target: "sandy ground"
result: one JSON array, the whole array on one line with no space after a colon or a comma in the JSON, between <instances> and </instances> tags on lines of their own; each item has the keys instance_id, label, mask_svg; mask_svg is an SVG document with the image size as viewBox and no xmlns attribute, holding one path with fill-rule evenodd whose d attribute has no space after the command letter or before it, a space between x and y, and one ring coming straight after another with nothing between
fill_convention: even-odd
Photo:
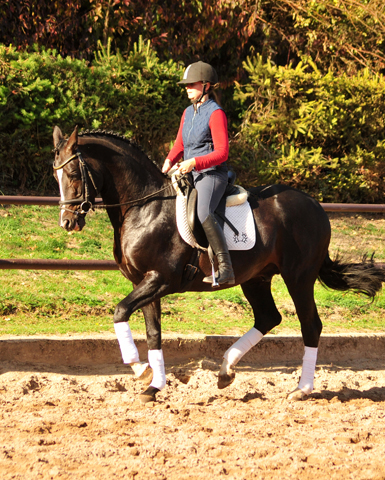
<instances>
[{"instance_id":1,"label":"sandy ground","mask_svg":"<svg viewBox=\"0 0 385 480\"><path fill-rule=\"evenodd\" d=\"M385 479L385 367L383 362L356 362L348 366L325 365L317 367L315 390L305 401L288 402L285 395L298 384L300 370L296 367L270 367L261 369L239 366L235 382L225 390L218 390L216 385L219 363L206 359L197 362L167 367L168 385L158 396L158 402L141 406L137 395L144 389L124 365L109 365L94 367L54 367L6 362L1 364L0 387L0 479L166 479L170 480L223 478L230 479Z\"/></svg>"}]
</instances>

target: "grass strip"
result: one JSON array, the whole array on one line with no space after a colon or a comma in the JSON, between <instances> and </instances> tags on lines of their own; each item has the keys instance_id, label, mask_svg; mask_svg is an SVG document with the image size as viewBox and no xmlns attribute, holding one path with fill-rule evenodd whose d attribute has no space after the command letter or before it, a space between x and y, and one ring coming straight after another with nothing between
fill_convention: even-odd
<instances>
[{"instance_id":1,"label":"grass strip","mask_svg":"<svg viewBox=\"0 0 385 480\"><path fill-rule=\"evenodd\" d=\"M117 271L65 271L1 270L0 335L38 335L113 332L112 316L116 305L132 290L132 285ZM86 228L80 233L69 234L58 227L58 208L33 206L0 206L0 258L29 258L112 259L113 231L105 212L98 211L88 216ZM253 325L252 311L239 286L227 290L204 293L191 292L169 295L162 300L162 323L164 332L234 335L242 334ZM383 321L385 306L385 297L382 292L371 304L365 296L327 290L316 283L315 296L319 312L324 325L323 333L364 332L384 331ZM385 258L383 243L385 222L383 214L358 215L354 214L330 214L333 233L331 247L331 254L341 253L355 261L367 252L376 252L376 259L383 262ZM273 281L273 295L283 319L282 324L273 330L273 334L301 333L293 303L280 276L276 276ZM134 313L130 320L132 331L140 333L145 333L143 316L140 311Z\"/></svg>"}]
</instances>

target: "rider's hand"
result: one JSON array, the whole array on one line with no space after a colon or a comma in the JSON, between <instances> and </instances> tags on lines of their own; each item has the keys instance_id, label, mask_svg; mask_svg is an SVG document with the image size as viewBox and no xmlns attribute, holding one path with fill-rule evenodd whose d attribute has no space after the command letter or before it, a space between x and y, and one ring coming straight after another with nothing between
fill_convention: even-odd
<instances>
[{"instance_id":1,"label":"rider's hand","mask_svg":"<svg viewBox=\"0 0 385 480\"><path fill-rule=\"evenodd\" d=\"M170 160L168 159L166 159L163 165L162 170L163 173L166 173L171 169L172 165Z\"/></svg>"},{"instance_id":2,"label":"rider's hand","mask_svg":"<svg viewBox=\"0 0 385 480\"><path fill-rule=\"evenodd\" d=\"M180 173L183 174L191 172L196 165L196 163L195 158L191 158L180 163L179 168Z\"/></svg>"}]
</instances>

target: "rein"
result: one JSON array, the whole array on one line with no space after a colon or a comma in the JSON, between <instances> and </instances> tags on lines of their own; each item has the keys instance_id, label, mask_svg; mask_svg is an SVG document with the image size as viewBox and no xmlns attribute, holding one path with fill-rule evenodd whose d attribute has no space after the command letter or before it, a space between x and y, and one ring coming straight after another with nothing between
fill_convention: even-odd
<instances>
[{"instance_id":1,"label":"rein","mask_svg":"<svg viewBox=\"0 0 385 480\"><path fill-rule=\"evenodd\" d=\"M117 204L94 204L90 201L89 188L87 177L89 177L96 192L98 191L89 168L83 159L80 151L78 151L59 166L53 166L53 170L59 170L63 168L74 159L78 158L81 174L83 190L81 198L67 201L59 201L59 205L63 206L66 205L80 205L80 211L67 210L77 215L86 215L91 210L98 208L105 208L125 206L137 203L149 199L166 190L171 186L169 185L141 198ZM179 180L186 177L186 174L182 174L179 179L171 182L171 185L177 184Z\"/></svg>"}]
</instances>

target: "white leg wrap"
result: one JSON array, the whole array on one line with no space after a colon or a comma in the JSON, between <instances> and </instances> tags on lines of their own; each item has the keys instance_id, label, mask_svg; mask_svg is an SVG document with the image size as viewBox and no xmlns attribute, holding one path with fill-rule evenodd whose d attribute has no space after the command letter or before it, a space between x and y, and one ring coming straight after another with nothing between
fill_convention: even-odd
<instances>
[{"instance_id":1,"label":"white leg wrap","mask_svg":"<svg viewBox=\"0 0 385 480\"><path fill-rule=\"evenodd\" d=\"M302 371L301 378L299 383L298 388L299 389L306 394L310 394L313 390L314 384L314 379L315 369L317 358L318 348L310 347L305 346L305 352L303 358Z\"/></svg>"},{"instance_id":2,"label":"white leg wrap","mask_svg":"<svg viewBox=\"0 0 385 480\"><path fill-rule=\"evenodd\" d=\"M150 366L153 372L153 378L150 385L151 386L161 390L166 386L166 378L164 362L163 354L163 350L148 350L148 358Z\"/></svg>"},{"instance_id":3,"label":"white leg wrap","mask_svg":"<svg viewBox=\"0 0 385 480\"><path fill-rule=\"evenodd\" d=\"M260 331L253 327L246 333L233 345L225 352L224 357L228 362L230 366L236 365L245 354L263 338L263 335Z\"/></svg>"},{"instance_id":4,"label":"white leg wrap","mask_svg":"<svg viewBox=\"0 0 385 480\"><path fill-rule=\"evenodd\" d=\"M122 356L123 363L128 364L138 362L140 361L138 351L133 339L130 328L128 322L122 322L118 323L115 323L114 326L117 337L119 344Z\"/></svg>"}]
</instances>

